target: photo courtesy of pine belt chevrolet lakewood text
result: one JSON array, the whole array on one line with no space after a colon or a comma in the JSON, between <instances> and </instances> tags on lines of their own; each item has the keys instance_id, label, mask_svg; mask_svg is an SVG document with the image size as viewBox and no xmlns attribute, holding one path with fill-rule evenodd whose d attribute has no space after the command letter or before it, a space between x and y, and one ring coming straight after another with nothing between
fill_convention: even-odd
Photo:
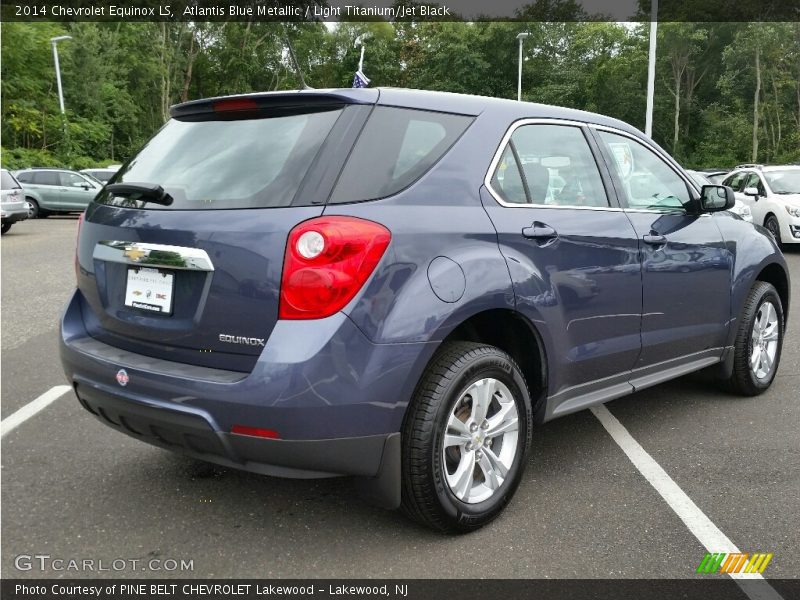
<instances>
[{"instance_id":1,"label":"photo courtesy of pine belt chevrolet lakewood text","mask_svg":"<svg viewBox=\"0 0 800 600\"><path fill-rule=\"evenodd\" d=\"M60 350L65 372L82 406L105 424L142 441L220 465L273 476L303 478L356 476L360 491L381 507L396 508L437 531L464 532L486 525L509 503L522 477L536 425L707 367L731 393L752 397L769 389L779 365L789 305L789 277L783 256L770 232L733 214L734 190L724 185L698 185L668 154L632 126L597 114L537 104L456 94L380 88L261 93L193 101L173 106L169 122L113 176L88 207L79 227L76 262L77 288L62 316Z\"/></svg>"}]
</instances>

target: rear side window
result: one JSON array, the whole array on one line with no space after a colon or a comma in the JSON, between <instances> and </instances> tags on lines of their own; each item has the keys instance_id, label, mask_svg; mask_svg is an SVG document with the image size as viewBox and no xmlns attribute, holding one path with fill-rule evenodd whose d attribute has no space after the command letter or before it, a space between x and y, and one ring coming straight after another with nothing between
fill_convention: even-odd
<instances>
[{"instance_id":1,"label":"rear side window","mask_svg":"<svg viewBox=\"0 0 800 600\"><path fill-rule=\"evenodd\" d=\"M517 162L510 145L505 148L491 181L493 190L498 193L505 202L517 204L525 204L529 201Z\"/></svg>"},{"instance_id":2,"label":"rear side window","mask_svg":"<svg viewBox=\"0 0 800 600\"><path fill-rule=\"evenodd\" d=\"M143 202L113 195L106 190L98 196L97 201L105 204L161 210L256 208L282 207L290 205L314 159L342 111L342 109L258 118L203 120L189 121L174 119L166 124L116 178L116 183L143 183L160 185L174 200L169 206Z\"/></svg>"},{"instance_id":3,"label":"rear side window","mask_svg":"<svg viewBox=\"0 0 800 600\"><path fill-rule=\"evenodd\" d=\"M14 189L21 187L20 186L11 174L4 170L3 170L0 176L2 178L1 182L1 186L3 190Z\"/></svg>"},{"instance_id":4,"label":"rear side window","mask_svg":"<svg viewBox=\"0 0 800 600\"><path fill-rule=\"evenodd\" d=\"M587 141L581 129L572 125L529 124L518 127L514 132L496 168L491 181L492 190L508 203L569 207L608 207L608 200L599 170Z\"/></svg>"},{"instance_id":5,"label":"rear side window","mask_svg":"<svg viewBox=\"0 0 800 600\"><path fill-rule=\"evenodd\" d=\"M370 117L353 149L330 199L331 203L341 203L377 199L392 195L411 185L433 166L449 149L473 121L472 117L460 115L390 107L376 107Z\"/></svg>"},{"instance_id":6,"label":"rear side window","mask_svg":"<svg viewBox=\"0 0 800 600\"><path fill-rule=\"evenodd\" d=\"M43 171L41 172L33 172L31 180L33 184L42 185L60 186L61 185L58 172L50 171Z\"/></svg>"}]
</instances>

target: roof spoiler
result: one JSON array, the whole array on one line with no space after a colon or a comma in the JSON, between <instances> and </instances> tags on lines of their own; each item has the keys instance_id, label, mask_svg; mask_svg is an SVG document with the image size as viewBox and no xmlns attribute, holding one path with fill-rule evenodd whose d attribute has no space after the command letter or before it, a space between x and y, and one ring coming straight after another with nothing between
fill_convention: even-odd
<instances>
[{"instance_id":1,"label":"roof spoiler","mask_svg":"<svg viewBox=\"0 0 800 600\"><path fill-rule=\"evenodd\" d=\"M170 108L170 116L179 119L201 118L216 115L228 118L244 118L261 116L266 112L277 114L297 114L339 108L347 104L374 104L378 98L378 91L374 89L343 89L328 91L307 90L280 92L269 92L201 99L175 105Z\"/></svg>"}]
</instances>

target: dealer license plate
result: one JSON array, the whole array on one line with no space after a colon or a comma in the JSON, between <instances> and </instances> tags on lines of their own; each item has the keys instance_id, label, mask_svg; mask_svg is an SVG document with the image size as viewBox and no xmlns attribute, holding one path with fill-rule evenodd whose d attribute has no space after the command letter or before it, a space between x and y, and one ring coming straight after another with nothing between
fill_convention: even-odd
<instances>
[{"instance_id":1,"label":"dealer license plate","mask_svg":"<svg viewBox=\"0 0 800 600\"><path fill-rule=\"evenodd\" d=\"M171 315L174 291L174 273L163 271L158 269L143 267L128 268L125 301L125 305L131 307L151 312Z\"/></svg>"}]
</instances>

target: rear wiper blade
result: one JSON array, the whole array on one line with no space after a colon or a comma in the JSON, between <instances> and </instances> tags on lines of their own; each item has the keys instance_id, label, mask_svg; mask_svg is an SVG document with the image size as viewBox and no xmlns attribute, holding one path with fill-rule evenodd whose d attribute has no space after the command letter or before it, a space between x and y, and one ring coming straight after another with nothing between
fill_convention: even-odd
<instances>
[{"instance_id":1,"label":"rear wiper blade","mask_svg":"<svg viewBox=\"0 0 800 600\"><path fill-rule=\"evenodd\" d=\"M164 190L162 186L156 184L140 183L132 183L115 183L106 186L106 190L117 196L128 197L132 199L161 204L167 206L171 205L173 201L173 197Z\"/></svg>"}]
</instances>

